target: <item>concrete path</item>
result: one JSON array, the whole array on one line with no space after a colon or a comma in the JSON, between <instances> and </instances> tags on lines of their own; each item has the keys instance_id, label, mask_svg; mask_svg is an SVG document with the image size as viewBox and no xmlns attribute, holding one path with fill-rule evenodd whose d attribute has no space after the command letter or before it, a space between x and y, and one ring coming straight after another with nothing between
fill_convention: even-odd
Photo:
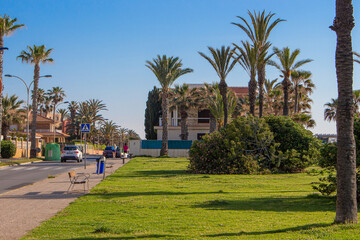
<instances>
[{"instance_id":1,"label":"concrete path","mask_svg":"<svg viewBox=\"0 0 360 240\"><path fill-rule=\"evenodd\" d=\"M68 174L64 173L53 178L44 180L28 186L5 193L0 195L0 240L7 240L18 239L34 228L40 225L41 222L47 220L66 207L73 201L85 194L83 190L83 185L76 185L74 189L71 193L67 194L67 190L70 184ZM97 185L103 178L103 174L97 175L96 172L96 165L91 165L86 167L88 169L80 168L74 171L78 173L90 173L90 189ZM107 163L113 164L113 168L106 168L106 176L123 165L121 159L107 159ZM129 162L127 159L125 163Z\"/></svg>"}]
</instances>

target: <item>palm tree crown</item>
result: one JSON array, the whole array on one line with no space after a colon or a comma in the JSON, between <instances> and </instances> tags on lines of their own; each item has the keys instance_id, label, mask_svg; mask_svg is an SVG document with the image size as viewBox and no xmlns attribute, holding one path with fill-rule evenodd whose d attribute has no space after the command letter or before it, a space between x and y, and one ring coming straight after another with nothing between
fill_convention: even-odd
<instances>
[{"instance_id":1,"label":"palm tree crown","mask_svg":"<svg viewBox=\"0 0 360 240\"><path fill-rule=\"evenodd\" d=\"M208 56L201 52L198 53L207 60L212 66L216 72L220 79L219 87L220 93L222 96L223 105L225 117L224 118L224 126L226 126L228 119L227 96L227 89L226 78L229 73L233 68L235 65L237 61L233 57L234 53L234 49L233 49L229 46L227 47L223 46L219 49L215 49L211 47L207 47L211 51L212 58L208 57Z\"/></svg>"},{"instance_id":2,"label":"palm tree crown","mask_svg":"<svg viewBox=\"0 0 360 240\"><path fill-rule=\"evenodd\" d=\"M17 58L18 59L19 59L23 62L33 64L35 65L41 63L45 64L46 63L51 63L54 61L50 56L53 50L54 49L46 49L45 45L38 46L34 45L32 46L34 47L28 46L27 47L28 51L23 50Z\"/></svg>"}]
</instances>

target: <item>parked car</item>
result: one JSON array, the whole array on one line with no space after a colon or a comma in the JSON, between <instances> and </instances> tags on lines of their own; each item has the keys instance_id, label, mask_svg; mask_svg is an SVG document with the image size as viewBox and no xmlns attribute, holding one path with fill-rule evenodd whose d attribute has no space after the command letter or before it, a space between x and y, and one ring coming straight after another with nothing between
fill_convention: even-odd
<instances>
[{"instance_id":1,"label":"parked car","mask_svg":"<svg viewBox=\"0 0 360 240\"><path fill-rule=\"evenodd\" d=\"M62 152L61 153L61 162L66 162L66 160L77 160L77 162L81 162L83 158L83 155L81 150L79 146L65 146Z\"/></svg>"},{"instance_id":2,"label":"parked car","mask_svg":"<svg viewBox=\"0 0 360 240\"><path fill-rule=\"evenodd\" d=\"M115 157L118 158L122 157L121 156L121 150L118 146L116 149Z\"/></svg>"},{"instance_id":3,"label":"parked car","mask_svg":"<svg viewBox=\"0 0 360 240\"><path fill-rule=\"evenodd\" d=\"M103 156L105 156L107 158L113 158L115 154L115 148L112 146L107 146L103 152Z\"/></svg>"}]
</instances>

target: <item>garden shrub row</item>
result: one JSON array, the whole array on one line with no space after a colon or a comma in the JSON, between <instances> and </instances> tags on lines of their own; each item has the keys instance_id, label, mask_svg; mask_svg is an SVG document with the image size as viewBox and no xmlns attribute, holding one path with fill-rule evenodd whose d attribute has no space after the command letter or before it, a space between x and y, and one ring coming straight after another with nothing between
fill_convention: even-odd
<instances>
[{"instance_id":1,"label":"garden shrub row","mask_svg":"<svg viewBox=\"0 0 360 240\"><path fill-rule=\"evenodd\" d=\"M16 147L14 143L10 141L6 140L2 140L1 143L1 157L4 158L10 158L14 156L15 156L16 152Z\"/></svg>"},{"instance_id":2,"label":"garden shrub row","mask_svg":"<svg viewBox=\"0 0 360 240\"><path fill-rule=\"evenodd\" d=\"M299 172L316 161L318 161L319 155L319 141L313 137L312 133L304 128L301 124L294 122L291 118L282 116L269 116L262 118L250 116L239 117L223 128L203 137L202 141L195 141L192 146L189 153L190 157L189 171L193 173L220 174L254 174L274 172Z\"/></svg>"}]
</instances>

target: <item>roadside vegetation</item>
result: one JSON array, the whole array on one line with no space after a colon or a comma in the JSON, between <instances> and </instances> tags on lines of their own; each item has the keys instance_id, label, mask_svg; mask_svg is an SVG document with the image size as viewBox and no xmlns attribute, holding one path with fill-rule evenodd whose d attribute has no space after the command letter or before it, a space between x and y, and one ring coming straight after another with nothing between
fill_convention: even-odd
<instances>
[{"instance_id":1,"label":"roadside vegetation","mask_svg":"<svg viewBox=\"0 0 360 240\"><path fill-rule=\"evenodd\" d=\"M45 159L41 158L32 158L28 159L25 158L21 159L9 159L5 161L1 161L0 163L0 167L3 166L7 166L18 165L24 163L39 161L43 161Z\"/></svg>"},{"instance_id":2,"label":"roadside vegetation","mask_svg":"<svg viewBox=\"0 0 360 240\"><path fill-rule=\"evenodd\" d=\"M256 175L223 175L191 174L187 173L188 160L184 158L135 158L106 179L94 188L91 193L80 198L68 207L24 237L23 239L179 239L314 239L360 239L360 227L356 225L345 226L333 225L335 214L335 199L331 197L324 197L316 193L312 188L311 183L318 180L318 176L307 173Z\"/></svg>"}]
</instances>

